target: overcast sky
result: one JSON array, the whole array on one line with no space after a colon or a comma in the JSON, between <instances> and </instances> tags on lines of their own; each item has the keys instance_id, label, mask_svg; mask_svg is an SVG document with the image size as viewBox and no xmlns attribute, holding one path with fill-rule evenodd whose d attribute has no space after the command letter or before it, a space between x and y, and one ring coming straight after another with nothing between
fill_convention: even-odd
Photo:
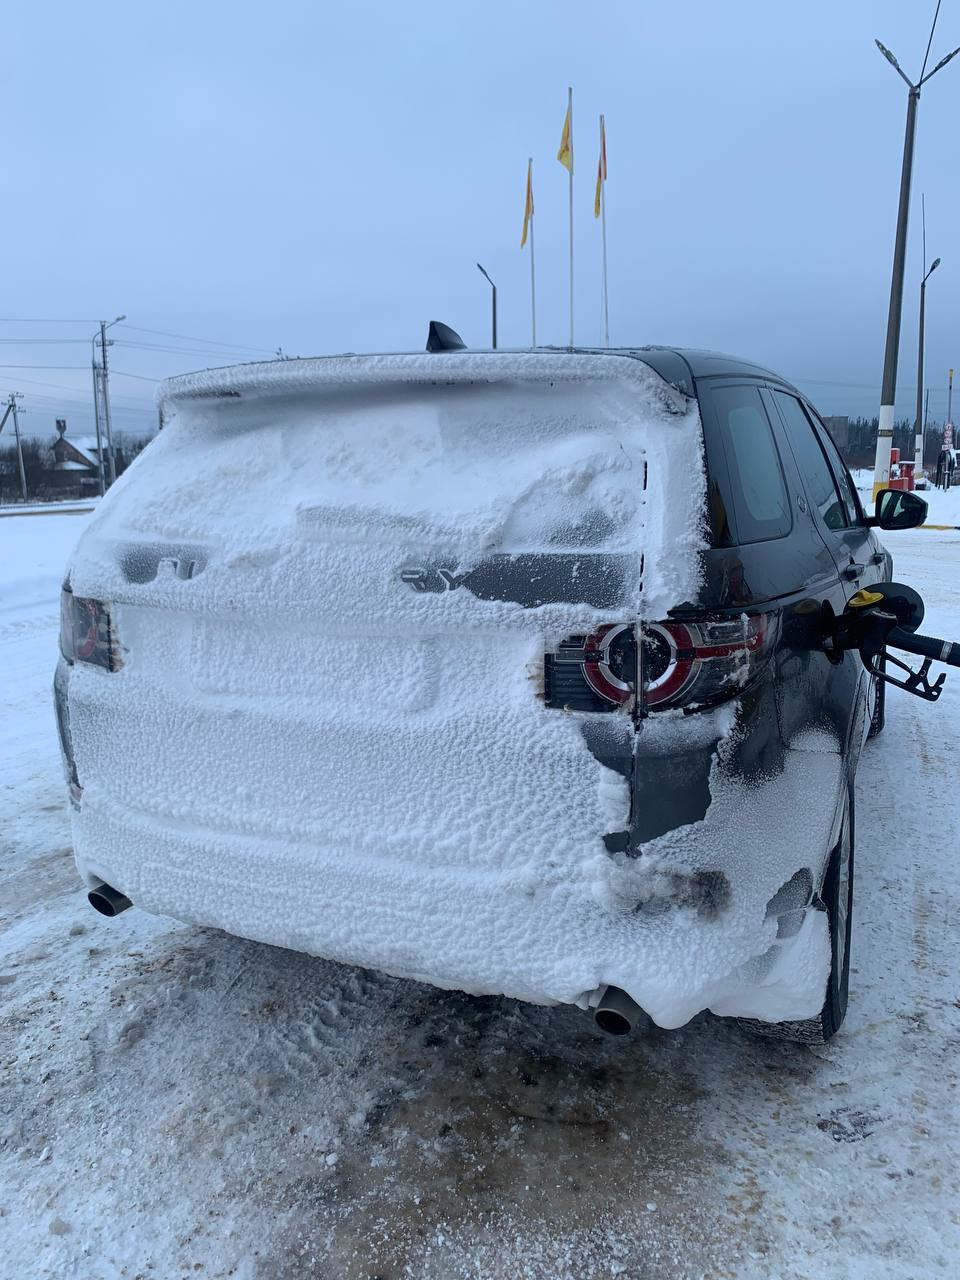
<instances>
[{"instance_id":1,"label":"overcast sky","mask_svg":"<svg viewBox=\"0 0 960 1280\"><path fill-rule=\"evenodd\" d=\"M262 355L421 349L431 317L449 322L470 345L489 345L489 288L474 266L479 259L499 285L501 346L530 343L529 261L519 246L527 156L534 156L539 341L567 342L567 174L555 159L570 84L574 88L576 341L600 343L600 235L593 214L599 112L607 115L607 205L611 344L662 342L729 351L765 363L799 383L826 413L874 414L878 405L907 89L873 45L877 35L915 77L922 62L935 0L812 0L788 5L762 0L634 0L630 3L326 4L313 1L128 0L87 6L61 0L15 0L4 7L4 260L0 391L22 390L30 429L47 431L65 414L73 431L90 428L90 322L126 314L111 353L115 422L128 430L153 424L151 378ZM944 257L927 290L928 373L932 416L943 416L948 365L960 363L957 141L960 57L925 86L920 105L897 413L913 415L922 192L926 193L928 258ZM929 65L960 43L960 0L944 0ZM13 340L79 338L64 345Z\"/></svg>"}]
</instances>

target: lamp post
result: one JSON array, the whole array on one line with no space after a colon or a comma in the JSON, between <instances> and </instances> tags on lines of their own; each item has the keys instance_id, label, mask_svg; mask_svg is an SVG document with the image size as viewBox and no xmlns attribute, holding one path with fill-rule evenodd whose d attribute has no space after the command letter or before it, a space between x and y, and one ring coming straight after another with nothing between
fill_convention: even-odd
<instances>
[{"instance_id":1,"label":"lamp post","mask_svg":"<svg viewBox=\"0 0 960 1280\"><path fill-rule=\"evenodd\" d=\"M115 456L112 438L112 424L109 398L107 348L106 330L127 318L122 314L110 322L100 322L99 333L92 338L93 350L94 402L98 453L98 476L101 495L104 491L103 458L101 431L100 399L103 407L103 423L106 435L109 482L112 485L116 478ZM101 364L98 370L96 359L96 345L99 339L101 350ZM98 398L98 371L99 378L100 397Z\"/></svg>"},{"instance_id":2,"label":"lamp post","mask_svg":"<svg viewBox=\"0 0 960 1280\"><path fill-rule=\"evenodd\" d=\"M877 39L877 47L909 87L893 268L887 326L873 489L874 498L889 478L890 456L892 441L904 278L906 243L917 107L922 86L960 51L960 46L944 58L928 73L924 74L939 10L938 2L920 78L915 84L905 74L893 54Z\"/></svg>"},{"instance_id":3,"label":"lamp post","mask_svg":"<svg viewBox=\"0 0 960 1280\"><path fill-rule=\"evenodd\" d=\"M917 392L915 435L915 476L918 480L922 472L924 435L923 407L924 359L925 291L926 282L940 264L941 259L937 257L921 280L920 291Z\"/></svg>"},{"instance_id":4,"label":"lamp post","mask_svg":"<svg viewBox=\"0 0 960 1280\"><path fill-rule=\"evenodd\" d=\"M482 274L491 286L492 292L492 348L497 350L497 290L495 284L481 264L477 263L477 267Z\"/></svg>"}]
</instances>

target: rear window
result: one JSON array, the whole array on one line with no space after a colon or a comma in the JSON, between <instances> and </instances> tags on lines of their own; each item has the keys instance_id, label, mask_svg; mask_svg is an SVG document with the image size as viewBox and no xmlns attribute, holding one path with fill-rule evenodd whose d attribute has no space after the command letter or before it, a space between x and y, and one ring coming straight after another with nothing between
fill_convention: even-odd
<instances>
[{"instance_id":1,"label":"rear window","mask_svg":"<svg viewBox=\"0 0 960 1280\"><path fill-rule=\"evenodd\" d=\"M758 389L755 385L713 387L709 393L726 454L740 543L747 543L775 539L786 535L791 527L789 500L776 443Z\"/></svg>"}]
</instances>

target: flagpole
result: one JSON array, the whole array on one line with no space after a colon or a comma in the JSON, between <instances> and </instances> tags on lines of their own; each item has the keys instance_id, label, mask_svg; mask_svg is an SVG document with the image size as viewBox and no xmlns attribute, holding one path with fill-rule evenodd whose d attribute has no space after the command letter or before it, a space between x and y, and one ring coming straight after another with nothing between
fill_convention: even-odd
<instances>
[{"instance_id":1,"label":"flagpole","mask_svg":"<svg viewBox=\"0 0 960 1280\"><path fill-rule=\"evenodd\" d=\"M605 211L605 189L606 185L605 178L600 184L601 224L602 238L603 305L604 332L603 337L605 347L609 347L608 292L606 230ZM604 115L600 114L601 156L605 149Z\"/></svg>"},{"instance_id":2,"label":"flagpole","mask_svg":"<svg viewBox=\"0 0 960 1280\"><path fill-rule=\"evenodd\" d=\"M569 180L569 327L569 345L572 349L574 343L574 260L573 215L574 206L573 193L573 146L572 87L568 87L568 116L570 127L569 135L570 151Z\"/></svg>"},{"instance_id":3,"label":"flagpole","mask_svg":"<svg viewBox=\"0 0 960 1280\"><path fill-rule=\"evenodd\" d=\"M535 277L534 234L535 213L531 213L529 230L530 234L530 261L531 283L531 310L532 332L532 345L535 349L537 344L536 335L536 310ZM529 159L529 167L530 182L532 183L532 158Z\"/></svg>"}]
</instances>

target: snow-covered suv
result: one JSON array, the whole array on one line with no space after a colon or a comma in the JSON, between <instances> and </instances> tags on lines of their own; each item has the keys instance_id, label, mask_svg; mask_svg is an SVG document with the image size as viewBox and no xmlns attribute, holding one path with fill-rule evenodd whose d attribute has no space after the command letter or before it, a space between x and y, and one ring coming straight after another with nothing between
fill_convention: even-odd
<instances>
[{"instance_id":1,"label":"snow-covered suv","mask_svg":"<svg viewBox=\"0 0 960 1280\"><path fill-rule=\"evenodd\" d=\"M78 864L94 904L109 915L128 905L445 987L589 1007L608 1030L627 1030L639 1006L663 1026L678 1026L701 1010L778 1024L781 1034L827 1039L842 1022L847 999L853 847L853 779L862 743L883 712L858 656L825 654L822 628L857 589L890 577L890 564L821 419L798 391L768 371L716 354L650 348L616 351L462 352L281 361L174 378L160 390L165 429L104 499L69 564L56 692Z\"/></svg>"}]
</instances>

